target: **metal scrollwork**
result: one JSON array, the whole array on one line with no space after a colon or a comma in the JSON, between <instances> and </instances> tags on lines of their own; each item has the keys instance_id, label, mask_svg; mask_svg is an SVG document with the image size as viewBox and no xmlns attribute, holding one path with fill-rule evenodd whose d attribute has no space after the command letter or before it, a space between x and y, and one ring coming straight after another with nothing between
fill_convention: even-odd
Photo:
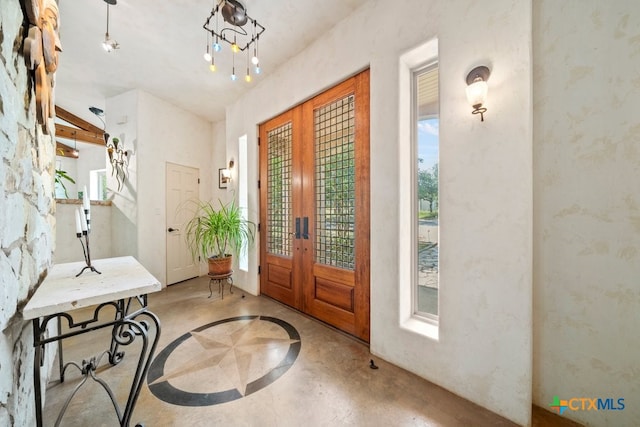
<instances>
[{"instance_id":1,"label":"metal scrollwork","mask_svg":"<svg viewBox=\"0 0 640 427\"><path fill-rule=\"evenodd\" d=\"M83 360L81 364L74 362L68 362L63 365L63 350L59 347L60 371L60 381L64 382L64 376L68 368L72 366L79 370L83 377L66 400L57 418L55 426L59 425L71 401L89 378L100 384L110 398L121 426L130 426L131 417L143 383L147 375L159 338L161 329L159 320L155 314L146 309L146 297L133 297L126 300L101 304L95 310L91 319L77 322L67 313L61 313L43 318L42 321L34 318L34 343L36 347L36 353L42 354L45 343L57 341L94 330L108 327L112 328L110 348L99 355ZM124 410L119 405L113 392L106 381L96 376L96 372L105 354L112 365L118 364L124 358L125 352L119 350L120 346L128 346L140 341L140 354L133 377L129 395ZM69 330L54 337L45 337L48 322L55 318L61 326L60 320L65 318ZM100 323L98 319L100 310L106 307L115 307L115 316L112 320ZM132 307L132 301L136 301L141 307L136 308ZM155 325L155 334L150 338L151 328ZM37 416L38 425L42 425L42 418ZM35 371L39 376L39 366L34 366ZM36 395L40 394L37 388Z\"/></svg>"}]
</instances>

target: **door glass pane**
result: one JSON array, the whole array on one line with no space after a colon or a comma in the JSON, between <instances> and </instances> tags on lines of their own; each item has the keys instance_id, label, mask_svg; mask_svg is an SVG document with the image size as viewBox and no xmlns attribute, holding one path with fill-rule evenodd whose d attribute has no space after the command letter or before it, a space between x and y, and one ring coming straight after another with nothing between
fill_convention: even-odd
<instances>
[{"instance_id":1,"label":"door glass pane","mask_svg":"<svg viewBox=\"0 0 640 427\"><path fill-rule=\"evenodd\" d=\"M267 173L268 177L267 198L267 251L273 254L287 256L291 256L292 250L292 225L291 221L292 215L292 200L291 196L292 182L292 126L290 122L267 132Z\"/></svg>"},{"instance_id":2,"label":"door glass pane","mask_svg":"<svg viewBox=\"0 0 640 427\"><path fill-rule=\"evenodd\" d=\"M315 180L315 259L317 263L353 270L355 265L355 234L354 230L355 212L355 129L354 96L350 95L314 111Z\"/></svg>"},{"instance_id":3,"label":"door glass pane","mask_svg":"<svg viewBox=\"0 0 640 427\"><path fill-rule=\"evenodd\" d=\"M428 317L437 319L438 313L438 303L439 283L438 274L439 236L438 213L439 189L438 173L439 155L439 107L438 84L438 70L437 63L415 72L415 106L417 182L417 210L416 214L417 222L417 266L416 313Z\"/></svg>"}]
</instances>

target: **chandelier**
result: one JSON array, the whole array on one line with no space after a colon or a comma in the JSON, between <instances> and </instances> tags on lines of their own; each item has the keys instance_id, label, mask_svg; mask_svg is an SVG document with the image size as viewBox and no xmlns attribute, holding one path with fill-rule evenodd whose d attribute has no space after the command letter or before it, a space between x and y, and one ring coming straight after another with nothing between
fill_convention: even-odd
<instances>
[{"instance_id":1,"label":"chandelier","mask_svg":"<svg viewBox=\"0 0 640 427\"><path fill-rule=\"evenodd\" d=\"M216 0L217 4L213 8L203 27L207 33L207 42L204 60L210 63L209 67L212 72L217 71L215 55L222 50L221 42L229 43L232 53L232 69L231 80L237 80L236 69L236 54L246 51L246 71L245 80L250 83L252 79L250 69L252 65L255 74L259 74L261 70L259 64L258 51L259 37L266 29L247 14L245 6L237 0Z\"/></svg>"}]
</instances>

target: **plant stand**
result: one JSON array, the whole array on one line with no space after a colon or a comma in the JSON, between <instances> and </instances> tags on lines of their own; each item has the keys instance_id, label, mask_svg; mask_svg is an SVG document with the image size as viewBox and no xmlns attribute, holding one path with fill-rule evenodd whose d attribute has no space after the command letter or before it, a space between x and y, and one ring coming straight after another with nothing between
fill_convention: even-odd
<instances>
[{"instance_id":1,"label":"plant stand","mask_svg":"<svg viewBox=\"0 0 640 427\"><path fill-rule=\"evenodd\" d=\"M233 270L228 273L219 275L208 274L209 279L209 286L210 294L208 298L212 298L212 291L211 286L212 282L218 282L219 294L221 294L221 299L224 299L224 286L225 282L229 284L229 293L233 294L232 288L233 284L232 273L233 275Z\"/></svg>"}]
</instances>

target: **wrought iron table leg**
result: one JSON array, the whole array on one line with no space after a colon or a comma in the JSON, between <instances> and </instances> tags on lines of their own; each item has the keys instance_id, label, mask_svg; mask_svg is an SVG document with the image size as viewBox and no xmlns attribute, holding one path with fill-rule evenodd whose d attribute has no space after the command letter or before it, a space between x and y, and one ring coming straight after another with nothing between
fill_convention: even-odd
<instances>
[{"instance_id":1,"label":"wrought iron table leg","mask_svg":"<svg viewBox=\"0 0 640 427\"><path fill-rule=\"evenodd\" d=\"M58 343L58 352L59 370L59 374L60 382L63 383L64 381L64 367L63 348L62 341L64 340L59 340ZM58 330L58 331L59 336L62 332L62 325L61 318L59 317L57 318Z\"/></svg>"},{"instance_id":2,"label":"wrought iron table leg","mask_svg":"<svg viewBox=\"0 0 640 427\"><path fill-rule=\"evenodd\" d=\"M33 319L34 341L34 386L36 425L41 427L43 423L41 368L43 362L44 346L55 341L60 345L63 339L106 327L111 327L112 335L110 350L103 352L101 356L85 360L81 366L74 362L69 362L61 367L61 380L68 366L75 366L84 374L84 379L76 387L65 403L56 420L56 426L60 423L71 400L89 377L100 384L110 397L121 426L126 427L130 425L132 415L147 374L158 343L161 331L160 322L156 315L146 309L146 297L142 303L144 308L129 314L129 303L125 307L122 299L119 306L125 310L120 312L122 318L117 315L113 321L90 328L84 329L87 323L74 326L83 326L80 332L62 334L60 328L56 337L45 338L47 322L54 316L43 319ZM96 377L95 372L103 355L108 354L111 362L112 355L124 355L124 352L118 352L119 346L127 346L133 343L138 336L142 339L140 354L124 410L122 411L109 385L100 378ZM155 325L155 332L152 339L149 335L150 327ZM94 314L98 315L99 307ZM62 314L69 320L69 316ZM58 322L60 327L60 316Z\"/></svg>"},{"instance_id":3,"label":"wrought iron table leg","mask_svg":"<svg viewBox=\"0 0 640 427\"><path fill-rule=\"evenodd\" d=\"M128 427L131 420L132 414L152 361L161 333L161 325L157 316L150 311L144 311L135 316L134 315L135 323L132 324L143 326L134 333L143 337L143 343L135 375L134 376L129 397L127 402L121 423L123 427ZM148 340L149 324L148 320L152 321L155 326L156 331L150 346ZM138 320L137 318L143 316L149 319L147 320ZM129 338L123 335L123 338L127 339Z\"/></svg>"},{"instance_id":4,"label":"wrought iron table leg","mask_svg":"<svg viewBox=\"0 0 640 427\"><path fill-rule=\"evenodd\" d=\"M44 344L35 344L33 373L34 371L34 384L35 404L36 422L38 426L43 426L42 411L42 399L41 380L40 371L43 355L43 348ZM32 319L34 338L34 343L40 342L43 336L38 319Z\"/></svg>"}]
</instances>

